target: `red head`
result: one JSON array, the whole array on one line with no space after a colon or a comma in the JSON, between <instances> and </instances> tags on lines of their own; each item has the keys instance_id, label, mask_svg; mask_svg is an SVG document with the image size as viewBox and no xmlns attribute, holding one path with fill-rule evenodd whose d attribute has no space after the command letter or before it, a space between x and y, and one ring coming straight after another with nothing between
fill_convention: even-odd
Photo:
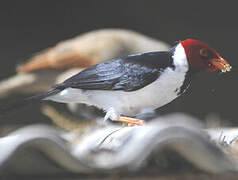
<instances>
[{"instance_id":1,"label":"red head","mask_svg":"<svg viewBox=\"0 0 238 180\"><path fill-rule=\"evenodd\" d=\"M231 70L231 66L228 63L228 62L223 59L214 49L210 47L206 44L200 41L192 39L188 39L181 42L182 45L185 50L186 55L190 66L191 68L199 70L200 69L204 69L205 71L212 72L218 69L224 71L229 71Z\"/></svg>"}]
</instances>

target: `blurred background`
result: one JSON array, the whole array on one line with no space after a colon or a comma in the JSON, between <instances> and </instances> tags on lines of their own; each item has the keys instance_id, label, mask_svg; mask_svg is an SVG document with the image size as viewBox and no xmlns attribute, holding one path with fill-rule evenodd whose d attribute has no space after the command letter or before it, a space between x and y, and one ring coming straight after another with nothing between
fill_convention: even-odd
<instances>
[{"instance_id":1,"label":"blurred background","mask_svg":"<svg viewBox=\"0 0 238 180\"><path fill-rule=\"evenodd\" d=\"M237 126L237 113L236 108L237 90L237 41L236 43L238 27L237 19L238 13L235 5L226 1L138 1L134 0L128 1L96 1L89 0L85 1L15 1L14 3L9 1L1 2L0 11L0 20L1 24L0 33L0 78L3 79L15 74L15 67L37 52L54 45L58 42L92 30L104 28L127 28L166 42L173 46L177 41L189 38L193 38L198 39L207 43L213 47L233 66L233 70L229 73L224 74L218 73L203 73L196 75L193 79L191 86L187 92L179 98L161 109L161 113L178 112L185 112L204 120L209 116L214 115L219 116L226 123ZM39 112L39 106L35 106L14 116L8 118L8 122L1 122L2 124L17 123L31 124L36 122L49 123L51 122ZM3 103L7 100L1 100Z\"/></svg>"}]
</instances>

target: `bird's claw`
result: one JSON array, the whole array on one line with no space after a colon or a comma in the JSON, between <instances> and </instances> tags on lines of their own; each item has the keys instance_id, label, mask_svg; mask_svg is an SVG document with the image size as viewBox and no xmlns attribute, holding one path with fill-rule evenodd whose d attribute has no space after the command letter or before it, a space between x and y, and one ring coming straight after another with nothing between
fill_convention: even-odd
<instances>
[{"instance_id":1,"label":"bird's claw","mask_svg":"<svg viewBox=\"0 0 238 180\"><path fill-rule=\"evenodd\" d=\"M104 122L105 122L109 119L111 119L113 121L117 121L118 117L119 119L119 115L113 108L109 108L109 109L106 114L104 118Z\"/></svg>"},{"instance_id":2,"label":"bird's claw","mask_svg":"<svg viewBox=\"0 0 238 180\"><path fill-rule=\"evenodd\" d=\"M146 121L142 120L129 117L126 117L120 116L117 121L125 123L127 123L128 126L133 126L137 125L142 126L146 123L144 122Z\"/></svg>"}]
</instances>

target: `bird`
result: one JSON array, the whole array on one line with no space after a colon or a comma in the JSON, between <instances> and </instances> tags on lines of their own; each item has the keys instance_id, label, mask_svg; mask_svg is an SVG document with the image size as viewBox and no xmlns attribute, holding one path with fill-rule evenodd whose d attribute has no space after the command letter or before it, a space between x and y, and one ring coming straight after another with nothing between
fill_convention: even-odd
<instances>
[{"instance_id":1,"label":"bird","mask_svg":"<svg viewBox=\"0 0 238 180\"><path fill-rule=\"evenodd\" d=\"M61 82L76 73L86 68L104 61L110 59L128 55L131 54L146 52L158 50L168 50L170 46L164 42L145 35L132 30L116 28L107 28L103 29L98 29L83 33L73 38L59 42L55 45L35 54L24 63L17 66L16 70L17 74L0 81L0 98L4 98L13 94L30 94L48 90L51 86L53 84Z\"/></svg>"},{"instance_id":2,"label":"bird","mask_svg":"<svg viewBox=\"0 0 238 180\"><path fill-rule=\"evenodd\" d=\"M90 67L72 76L61 83L54 85L50 90L28 98L15 105L15 108L33 101L47 100L64 103L83 103L94 106L105 111L104 120L111 120L136 125L144 125L145 121L140 119L136 119L135 116L146 111L156 109L169 103L185 92L190 84L191 76L199 71L212 72L218 70L225 72L231 71L231 65L225 60L211 47L205 43L194 39L186 39L179 42L167 51L156 51L134 54L106 61Z\"/></svg>"}]
</instances>

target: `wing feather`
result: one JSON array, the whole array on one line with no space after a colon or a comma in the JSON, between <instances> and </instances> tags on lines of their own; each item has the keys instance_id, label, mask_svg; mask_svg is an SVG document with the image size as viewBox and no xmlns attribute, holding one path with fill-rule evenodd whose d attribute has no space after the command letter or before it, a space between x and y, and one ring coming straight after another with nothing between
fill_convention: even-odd
<instances>
[{"instance_id":1,"label":"wing feather","mask_svg":"<svg viewBox=\"0 0 238 180\"><path fill-rule=\"evenodd\" d=\"M168 52L152 52L150 53L139 54L123 57L125 58L111 60L91 67L77 74L66 80L62 83L55 86L55 88L62 88L62 89L70 87L88 90L113 90L134 91L144 87L149 84L156 80L164 69L172 64L170 62L170 57Z\"/></svg>"}]
</instances>

